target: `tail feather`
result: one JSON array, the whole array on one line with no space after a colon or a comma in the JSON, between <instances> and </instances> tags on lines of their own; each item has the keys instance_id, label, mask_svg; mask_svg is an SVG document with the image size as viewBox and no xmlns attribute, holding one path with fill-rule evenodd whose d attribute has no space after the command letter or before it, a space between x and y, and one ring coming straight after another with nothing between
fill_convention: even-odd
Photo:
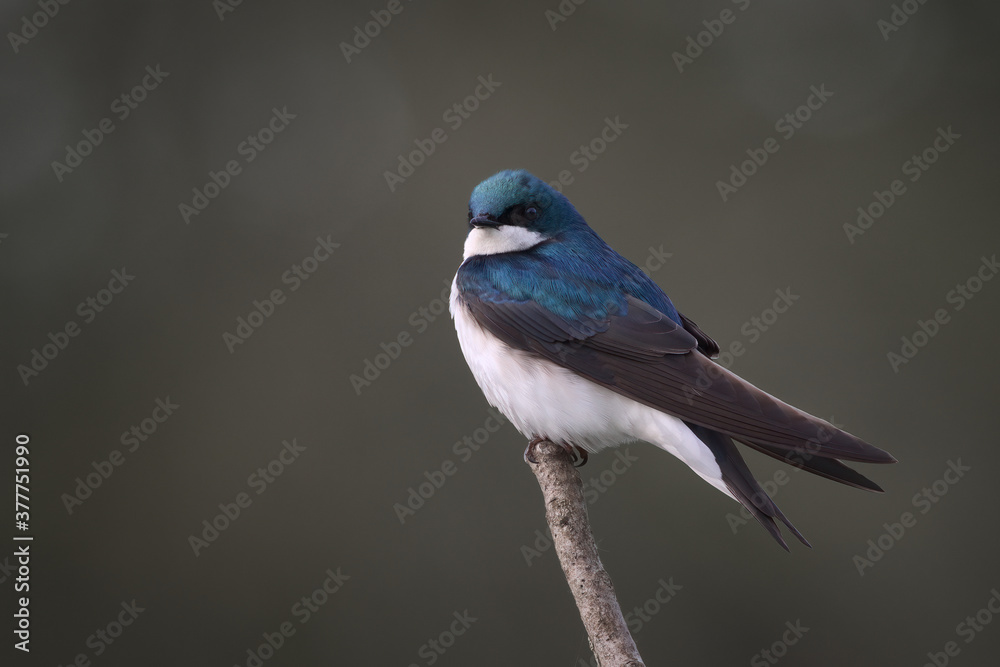
<instances>
[{"instance_id":1,"label":"tail feather","mask_svg":"<svg viewBox=\"0 0 1000 667\"><path fill-rule=\"evenodd\" d=\"M686 423L691 430L712 452L721 471L724 482L731 493L772 536L786 551L790 550L782 535L776 519L782 522L800 542L811 548L811 545L786 517L761 487L746 464L735 444L729 436L702 426Z\"/></svg>"}]
</instances>

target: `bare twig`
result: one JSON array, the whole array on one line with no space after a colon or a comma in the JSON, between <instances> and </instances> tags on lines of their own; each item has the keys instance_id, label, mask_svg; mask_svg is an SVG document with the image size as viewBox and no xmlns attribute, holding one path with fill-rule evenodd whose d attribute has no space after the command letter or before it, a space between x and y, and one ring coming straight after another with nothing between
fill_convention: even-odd
<instances>
[{"instance_id":1,"label":"bare twig","mask_svg":"<svg viewBox=\"0 0 1000 667\"><path fill-rule=\"evenodd\" d=\"M623 617L610 577L602 565L591 530L580 477L573 465L569 454L560 447L549 442L542 442L534 448L535 464L530 466L538 481L544 497L547 521L561 565L575 600L594 652L601 667L645 667Z\"/></svg>"}]
</instances>

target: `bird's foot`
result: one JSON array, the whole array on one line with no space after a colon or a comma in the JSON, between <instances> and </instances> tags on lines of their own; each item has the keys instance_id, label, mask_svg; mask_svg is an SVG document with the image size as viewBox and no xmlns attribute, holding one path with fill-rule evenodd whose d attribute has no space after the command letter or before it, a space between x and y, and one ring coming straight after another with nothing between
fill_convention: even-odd
<instances>
[{"instance_id":1,"label":"bird's foot","mask_svg":"<svg viewBox=\"0 0 1000 667\"><path fill-rule=\"evenodd\" d=\"M541 437L536 437L529 442L523 454L525 463L536 464L538 463L534 456L534 451L538 444L547 440L547 438Z\"/></svg>"},{"instance_id":2,"label":"bird's foot","mask_svg":"<svg viewBox=\"0 0 1000 667\"><path fill-rule=\"evenodd\" d=\"M587 463L589 456L587 451L578 445L573 445L565 443L554 443L561 447L570 457L575 467L581 467ZM534 456L535 449L541 442L551 441L547 438L543 437L536 437L530 441L524 452L524 459L526 463L534 464L538 463Z\"/></svg>"}]
</instances>

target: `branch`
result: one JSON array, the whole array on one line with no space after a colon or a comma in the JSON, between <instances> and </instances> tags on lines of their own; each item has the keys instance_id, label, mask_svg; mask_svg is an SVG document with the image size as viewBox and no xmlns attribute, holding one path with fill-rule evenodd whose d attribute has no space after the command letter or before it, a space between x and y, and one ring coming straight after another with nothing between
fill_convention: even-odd
<instances>
[{"instance_id":1,"label":"branch","mask_svg":"<svg viewBox=\"0 0 1000 667\"><path fill-rule=\"evenodd\" d=\"M559 446L547 441L539 444L533 450L537 464L531 465L542 491L546 508L546 518L561 565L574 597L594 653L601 667L645 667L621 612L611 579L601 563L591 530L580 477L573 465L570 455Z\"/></svg>"}]
</instances>

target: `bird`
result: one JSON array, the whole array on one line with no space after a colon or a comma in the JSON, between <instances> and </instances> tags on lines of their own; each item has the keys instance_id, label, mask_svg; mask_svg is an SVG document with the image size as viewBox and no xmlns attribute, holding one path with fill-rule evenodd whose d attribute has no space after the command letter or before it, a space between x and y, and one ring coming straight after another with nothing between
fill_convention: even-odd
<instances>
[{"instance_id":1,"label":"bird","mask_svg":"<svg viewBox=\"0 0 1000 667\"><path fill-rule=\"evenodd\" d=\"M806 546L811 546L756 481L735 443L740 443L800 469L860 489L883 492L879 486L843 462L895 463L894 456L831 424L777 399L715 362L721 348L690 319L679 312L664 291L641 270L604 242L563 194L528 171L503 170L476 185L470 197L463 259L452 282L449 307L464 358L488 402L502 413L530 441L524 459L534 463L534 447L547 440L567 450L582 466L590 453L636 441L646 441L678 458L709 484L744 506L785 551L789 550L778 521Z\"/></svg>"}]
</instances>

